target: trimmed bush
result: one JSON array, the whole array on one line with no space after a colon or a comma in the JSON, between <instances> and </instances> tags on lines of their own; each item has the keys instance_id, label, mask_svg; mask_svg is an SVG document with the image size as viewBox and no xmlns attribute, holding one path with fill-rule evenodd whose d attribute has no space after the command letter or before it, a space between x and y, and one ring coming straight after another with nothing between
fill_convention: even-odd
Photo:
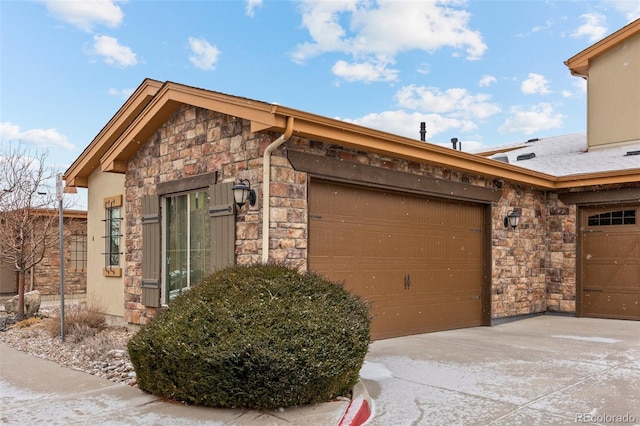
<instances>
[{"instance_id":1,"label":"trimmed bush","mask_svg":"<svg viewBox=\"0 0 640 426\"><path fill-rule=\"evenodd\" d=\"M241 407L257 409L270 409L329 401L349 394L356 382L370 342L370 318L367 303L349 293L341 286L315 274L301 273L280 265L234 266L214 273L189 291L173 300L167 311L157 316L129 341L128 348L140 389L158 396L192 404L219 407Z\"/></svg>"}]
</instances>

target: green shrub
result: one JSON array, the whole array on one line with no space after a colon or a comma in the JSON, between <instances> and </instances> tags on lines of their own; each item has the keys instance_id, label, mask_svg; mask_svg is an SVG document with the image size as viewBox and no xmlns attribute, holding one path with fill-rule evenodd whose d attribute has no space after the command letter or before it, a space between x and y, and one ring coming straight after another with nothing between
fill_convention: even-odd
<instances>
[{"instance_id":1,"label":"green shrub","mask_svg":"<svg viewBox=\"0 0 640 426\"><path fill-rule=\"evenodd\" d=\"M263 409L294 406L329 401L349 394L356 382L370 342L370 318L367 304L338 285L315 274L304 274L280 265L234 266L214 273L188 292L174 299L167 311L159 315L133 337L128 344L129 354L137 375L138 385L142 390L162 397L194 404L218 407L241 407Z\"/></svg>"}]
</instances>

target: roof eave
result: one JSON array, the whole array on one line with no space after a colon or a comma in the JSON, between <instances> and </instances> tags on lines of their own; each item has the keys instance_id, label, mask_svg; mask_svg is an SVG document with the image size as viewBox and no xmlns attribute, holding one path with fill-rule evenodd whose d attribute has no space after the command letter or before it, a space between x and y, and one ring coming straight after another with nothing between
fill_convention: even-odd
<instances>
[{"instance_id":1,"label":"roof eave","mask_svg":"<svg viewBox=\"0 0 640 426\"><path fill-rule=\"evenodd\" d=\"M162 83L158 81L150 79L145 79L141 84L103 128L87 147L65 172L62 178L66 181L67 186L88 187L88 178L94 170L100 166L100 158L113 143L124 131L138 114L142 111L153 98L162 85Z\"/></svg>"},{"instance_id":2,"label":"roof eave","mask_svg":"<svg viewBox=\"0 0 640 426\"><path fill-rule=\"evenodd\" d=\"M574 76L588 77L590 64L592 60L623 43L632 37L640 33L640 19L637 19L605 38L587 48L564 62Z\"/></svg>"},{"instance_id":3,"label":"roof eave","mask_svg":"<svg viewBox=\"0 0 640 426\"><path fill-rule=\"evenodd\" d=\"M561 189L598 186L611 185L617 185L640 182L640 168L635 168L633 169L628 169L604 172L577 174L562 176L556 178L555 189Z\"/></svg>"}]
</instances>

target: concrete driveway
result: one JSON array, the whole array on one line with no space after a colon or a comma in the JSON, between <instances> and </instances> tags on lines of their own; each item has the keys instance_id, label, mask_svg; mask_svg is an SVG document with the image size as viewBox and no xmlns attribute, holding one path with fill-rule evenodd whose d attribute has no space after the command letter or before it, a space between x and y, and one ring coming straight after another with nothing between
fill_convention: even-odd
<instances>
[{"instance_id":1,"label":"concrete driveway","mask_svg":"<svg viewBox=\"0 0 640 426\"><path fill-rule=\"evenodd\" d=\"M640 424L640 322L545 315L495 326L441 332L377 341L372 344L361 373L361 378L371 398L374 413L368 425L573 425L582 423L597 424Z\"/></svg>"}]
</instances>

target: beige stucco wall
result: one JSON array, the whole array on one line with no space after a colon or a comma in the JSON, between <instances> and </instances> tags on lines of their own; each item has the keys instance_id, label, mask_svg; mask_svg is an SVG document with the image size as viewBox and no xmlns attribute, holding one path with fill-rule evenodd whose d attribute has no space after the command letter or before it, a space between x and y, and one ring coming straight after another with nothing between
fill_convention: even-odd
<instances>
[{"instance_id":1,"label":"beige stucco wall","mask_svg":"<svg viewBox=\"0 0 640 426\"><path fill-rule=\"evenodd\" d=\"M103 275L105 244L104 238L105 233L104 214L104 198L119 195L124 195L124 174L104 173L97 170L89 177L87 236L87 263L88 267L87 278L87 296L91 301L92 298L103 306L106 313L113 322L121 322L124 314L124 256L121 255L120 264L123 270L122 277L107 277ZM126 201L123 201L123 217L126 210Z\"/></svg>"},{"instance_id":2,"label":"beige stucco wall","mask_svg":"<svg viewBox=\"0 0 640 426\"><path fill-rule=\"evenodd\" d=\"M593 60L589 68L588 87L588 117L587 121L589 149L596 149L612 145L621 145L640 140L640 122L638 115L640 108L640 35L632 39Z\"/></svg>"}]
</instances>

